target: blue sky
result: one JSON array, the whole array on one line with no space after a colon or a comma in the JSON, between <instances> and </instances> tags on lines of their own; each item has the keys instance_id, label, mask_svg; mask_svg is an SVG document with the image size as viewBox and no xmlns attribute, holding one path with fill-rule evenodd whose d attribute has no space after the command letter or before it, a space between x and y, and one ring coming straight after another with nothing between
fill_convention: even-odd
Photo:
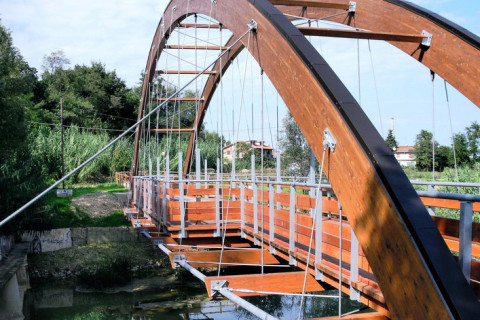
<instances>
[{"instance_id":1,"label":"blue sky","mask_svg":"<svg viewBox=\"0 0 480 320\"><path fill-rule=\"evenodd\" d=\"M135 85L143 68L155 29L168 1L158 0L117 1L113 0L43 0L0 0L0 16L4 25L11 30L14 42L30 65L40 70L43 56L57 50L63 50L73 64L88 64L92 61L99 61L105 64L108 70L113 70L131 86ZM395 117L395 134L401 146L413 144L417 133L422 129L433 130L432 89L429 71L417 62L385 43L371 42L372 67L367 41L360 41L361 91L361 104L374 125L385 135L390 126L390 118ZM254 75L248 75L245 82L253 85L245 87L244 112L241 118L232 114L232 108L223 106L223 122L219 117L220 112L218 103L213 102L211 112L206 118L207 128L211 130L223 124L225 135L231 139L262 138L259 114L255 116L253 137L247 133L247 126L251 129L251 100L259 97L260 78L255 68ZM313 43L357 98L358 94L356 40L346 39L316 39ZM475 33L480 35L480 2L463 0L418 0L413 2L442 15ZM449 86L453 131L460 132L474 120L480 121L480 109ZM435 84L435 128L437 140L442 144L450 144L450 125L442 79L437 77ZM276 125L276 93L265 78L267 110L266 108L263 137L269 145L275 145ZM226 75L224 94L225 100L232 100L232 105L239 104L240 97L231 91L236 80ZM376 76L380 108L378 108L372 69ZM243 57L235 69L243 70L246 61ZM286 110L280 99L280 119L285 115ZM240 131L234 134L231 124L233 120Z\"/></svg>"}]
</instances>

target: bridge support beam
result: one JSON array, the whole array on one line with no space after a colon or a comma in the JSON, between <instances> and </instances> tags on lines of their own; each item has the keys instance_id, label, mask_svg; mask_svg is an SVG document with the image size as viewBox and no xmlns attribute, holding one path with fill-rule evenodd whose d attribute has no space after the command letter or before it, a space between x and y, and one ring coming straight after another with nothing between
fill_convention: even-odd
<instances>
[{"instance_id":1,"label":"bridge support beam","mask_svg":"<svg viewBox=\"0 0 480 320\"><path fill-rule=\"evenodd\" d=\"M239 305L256 316L262 319L269 320L278 320L278 318L274 317L257 307L226 289L227 288L218 288L218 292L228 299L235 303ZM206 276L193 267L184 259L178 259L177 262L178 265L184 268L191 273L196 277L203 282L205 282ZM172 253L169 249L162 244L157 245L162 251L168 255Z\"/></svg>"}]
</instances>

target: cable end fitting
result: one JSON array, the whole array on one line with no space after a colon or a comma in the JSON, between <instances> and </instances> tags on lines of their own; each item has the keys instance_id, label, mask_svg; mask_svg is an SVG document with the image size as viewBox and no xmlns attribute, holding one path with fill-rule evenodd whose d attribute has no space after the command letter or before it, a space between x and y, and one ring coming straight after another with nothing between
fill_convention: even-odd
<instances>
[{"instance_id":1,"label":"cable end fitting","mask_svg":"<svg viewBox=\"0 0 480 320\"><path fill-rule=\"evenodd\" d=\"M327 127L324 131L324 140L323 142L324 150L326 150L326 148L330 148L331 152L334 152L335 150L336 145L336 141L335 139L328 128Z\"/></svg>"},{"instance_id":2,"label":"cable end fitting","mask_svg":"<svg viewBox=\"0 0 480 320\"><path fill-rule=\"evenodd\" d=\"M256 21L252 19L247 25L251 31L256 31L258 27L258 25Z\"/></svg>"}]
</instances>

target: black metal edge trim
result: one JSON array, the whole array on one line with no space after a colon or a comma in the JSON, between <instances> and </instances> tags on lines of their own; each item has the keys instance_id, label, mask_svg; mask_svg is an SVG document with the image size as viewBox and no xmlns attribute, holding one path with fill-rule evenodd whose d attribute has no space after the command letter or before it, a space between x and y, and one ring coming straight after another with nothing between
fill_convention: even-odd
<instances>
[{"instance_id":1,"label":"black metal edge trim","mask_svg":"<svg viewBox=\"0 0 480 320\"><path fill-rule=\"evenodd\" d=\"M412 3L408 1L396 0L383 0L385 1L403 8L412 12L427 19L448 31L464 41L468 43L474 47L480 50L480 37L461 26L443 17L438 14L428 10L416 4Z\"/></svg>"}]
</instances>

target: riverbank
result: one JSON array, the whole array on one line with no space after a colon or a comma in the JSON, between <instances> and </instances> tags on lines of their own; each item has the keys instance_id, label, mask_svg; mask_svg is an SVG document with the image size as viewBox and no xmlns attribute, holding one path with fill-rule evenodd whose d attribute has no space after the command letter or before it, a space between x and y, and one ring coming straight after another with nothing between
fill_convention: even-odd
<instances>
[{"instance_id":1,"label":"riverbank","mask_svg":"<svg viewBox=\"0 0 480 320\"><path fill-rule=\"evenodd\" d=\"M127 261L131 268L132 276L137 277L159 275L163 276L172 272L169 263L168 258L158 250L154 250L150 243L144 239L140 239L136 241L96 243L76 246L55 251L29 255L29 264L30 276L32 281L40 281L43 279L51 279L76 281L78 276L84 273L92 273L100 267L107 265L119 259Z\"/></svg>"}]
</instances>

